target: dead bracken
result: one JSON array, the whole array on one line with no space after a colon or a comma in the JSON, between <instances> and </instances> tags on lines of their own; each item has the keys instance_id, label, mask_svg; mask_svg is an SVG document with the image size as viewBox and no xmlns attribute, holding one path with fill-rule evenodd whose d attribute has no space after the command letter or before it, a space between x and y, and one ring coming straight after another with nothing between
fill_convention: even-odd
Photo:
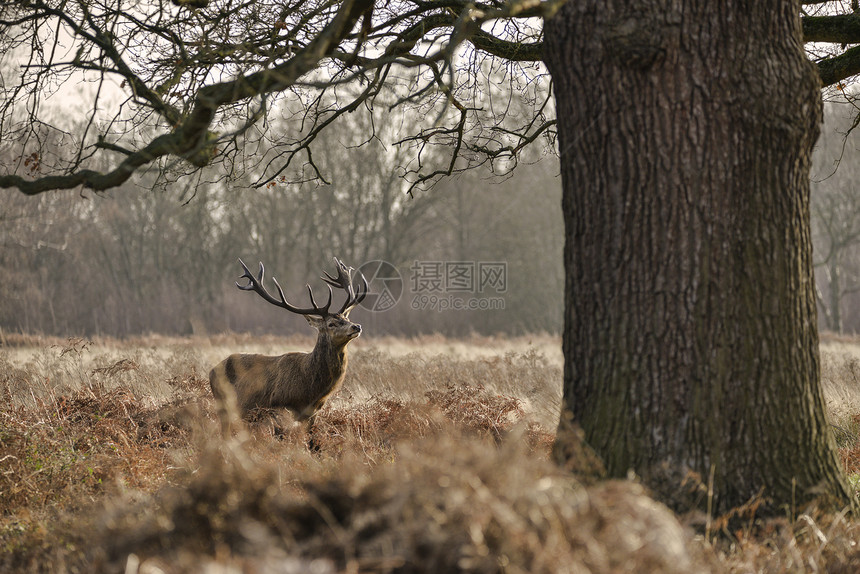
<instances>
[{"instance_id":1,"label":"dead bracken","mask_svg":"<svg viewBox=\"0 0 860 574\"><path fill-rule=\"evenodd\" d=\"M767 572L854 571L860 564L858 523L851 518L805 514L765 521L755 517L755 502L725 517L676 516L633 481L608 481L593 477L594 461L583 446L581 458L562 469L551 461L554 428L544 415L559 405L560 366L531 348L498 356L387 354L384 343L368 341L356 351L342 393L319 413L314 426L319 450L312 453L284 413L260 413L243 445L221 438L213 400L202 372L218 349L179 339L158 339L158 345L100 340L63 354L64 345L46 341L27 350L0 348L0 562L1 571L28 572L204 571L355 572ZM827 393L859 397L850 356L824 354ZM833 420L850 434L842 451L847 467L857 458L856 420L843 414ZM252 349L255 341L236 338L221 344ZM257 344L284 345L268 339Z\"/></svg>"}]
</instances>

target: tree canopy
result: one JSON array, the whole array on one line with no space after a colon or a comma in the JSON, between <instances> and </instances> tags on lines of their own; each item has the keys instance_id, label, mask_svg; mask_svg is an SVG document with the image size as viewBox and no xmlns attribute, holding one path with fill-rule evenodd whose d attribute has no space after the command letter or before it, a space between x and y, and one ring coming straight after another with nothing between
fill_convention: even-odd
<instances>
[{"instance_id":1,"label":"tree canopy","mask_svg":"<svg viewBox=\"0 0 860 574\"><path fill-rule=\"evenodd\" d=\"M323 0L276 2L240 0L70 1L34 0L0 5L0 75L0 152L5 157L0 186L30 194L81 187L98 191L117 187L139 170L153 166L172 169L178 176L216 165L215 177L242 178L256 186L327 177L314 159L318 136L346 114L407 107L427 120L420 128L387 141L412 151L399 172L414 187L486 162L500 170L511 169L525 145L541 140L551 150L555 142L555 121L549 78L542 64L542 19L552 15L565 0L528 0L477 2L461 0ZM852 2L803 1L803 34L824 86L842 86L860 71L860 17ZM444 153L428 158L428 149L444 148ZM372 128L361 141L380 137ZM498 83L511 89L497 91Z\"/></svg>"},{"instance_id":2,"label":"tree canopy","mask_svg":"<svg viewBox=\"0 0 860 574\"><path fill-rule=\"evenodd\" d=\"M0 185L30 194L80 187L99 191L119 186L137 171L152 165L184 173L215 164L220 177L249 177L254 186L315 178L327 181L312 155L318 135L346 113L402 107L428 118L423 127L387 143L411 148L410 161L400 167L413 188L481 163L491 162L497 169L510 169L525 146L539 139L553 147L555 122L548 78L543 67L541 19L553 14L564 0L518 0L514 2L326 0L279 2L238 0L76 1L32 1L5 3L0 9L0 74L0 139L5 160ZM804 1L803 34L825 86L841 86L860 71L860 13L853 3ZM425 159L428 148L444 146L443 156ZM262 143L273 144L262 159L254 154ZM496 95L498 83L512 88ZM371 128L364 141L378 137Z\"/></svg>"},{"instance_id":3,"label":"tree canopy","mask_svg":"<svg viewBox=\"0 0 860 574\"><path fill-rule=\"evenodd\" d=\"M552 138L553 124L547 76L541 64L541 18L550 14L560 2L518 1L514 2L416 1L324 0L283 2L219 0L208 2L107 2L87 0L59 3L53 1L6 3L0 10L2 92L0 114L0 152L9 157L0 184L30 194L80 186L98 191L119 186L136 171L153 164L186 172L218 163L221 177L245 177L255 186L312 178L327 179L312 156L319 134L346 114L407 106L429 119L420 129L389 142L414 150L401 174L416 186L479 163L496 162L506 170L524 146L543 136ZM424 162L429 150L440 145L448 150L441 162ZM360 136L363 142L379 137L373 128ZM499 82L511 86L500 98L495 92ZM525 101L528 114L515 106Z\"/></svg>"}]
</instances>

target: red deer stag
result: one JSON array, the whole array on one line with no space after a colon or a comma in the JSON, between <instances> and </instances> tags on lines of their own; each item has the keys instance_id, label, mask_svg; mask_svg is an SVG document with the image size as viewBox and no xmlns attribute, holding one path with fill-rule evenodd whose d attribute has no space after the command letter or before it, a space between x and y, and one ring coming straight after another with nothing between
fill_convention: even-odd
<instances>
[{"instance_id":1,"label":"red deer stag","mask_svg":"<svg viewBox=\"0 0 860 574\"><path fill-rule=\"evenodd\" d=\"M328 302L322 307L317 305L311 287L307 285L312 307L301 309L288 303L280 284L273 278L280 299L273 297L264 287L264 265L260 262L259 278L255 278L246 265L239 259L245 273L239 278L248 280L247 284L235 283L240 290L254 291L269 303L305 317L309 324L318 330L318 337L314 348L310 353L293 352L278 356L267 356L255 354L232 354L209 372L210 384L217 403L223 431L229 436L232 419L238 414L244 417L254 408L285 408L293 412L297 420L305 423L308 432L313 424L314 416L337 390L343 381L347 365L347 344L361 334L361 326L348 320L349 312L366 297L368 290L367 281L359 270L360 284L353 285L353 270L336 258L337 276L333 277L324 271L323 280L328 284L329 294ZM342 289L348 294L342 308L335 314L329 311L332 300L331 285Z\"/></svg>"}]
</instances>

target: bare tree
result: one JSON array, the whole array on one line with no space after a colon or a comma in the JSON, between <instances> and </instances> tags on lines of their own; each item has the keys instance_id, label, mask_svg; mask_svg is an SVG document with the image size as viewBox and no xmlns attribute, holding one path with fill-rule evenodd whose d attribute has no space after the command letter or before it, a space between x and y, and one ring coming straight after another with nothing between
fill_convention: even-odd
<instances>
[{"instance_id":1,"label":"bare tree","mask_svg":"<svg viewBox=\"0 0 860 574\"><path fill-rule=\"evenodd\" d=\"M499 169L509 169L525 146L537 140L555 141L555 119L542 58L541 18L552 15L564 0L472 3L461 0L428 3L415 0L319 0L290 2L217 0L188 3L164 0L142 3L40 0L0 5L0 71L0 141L13 159L0 174L0 187L15 187L28 194L81 186L99 191L118 186L138 170L154 163L179 175L216 163L221 177L250 177L256 186L322 176L314 159L317 137L344 116L373 107L382 94L388 99L381 106L408 106L432 121L401 140L412 147L413 157L403 175L415 186L487 161ZM803 33L825 85L839 86L860 71L859 17L841 2L804 1ZM273 118L290 117L298 128L274 135L269 128ZM424 155L432 146L446 150L441 160ZM63 101L63 114L53 112L51 102ZM495 95L500 82L511 88ZM47 141L62 141L62 147L46 146ZM511 106L514 99L529 105Z\"/></svg>"},{"instance_id":2,"label":"bare tree","mask_svg":"<svg viewBox=\"0 0 860 574\"><path fill-rule=\"evenodd\" d=\"M154 162L181 172L219 162L226 176L245 175L258 187L312 176L324 179L314 159L315 139L343 115L380 105L409 105L438 120L403 138L403 144L413 146L415 159L405 174L414 186L478 163L515 155L526 143L549 133L554 123L545 114L549 95L540 61L540 29L530 19L552 13L557 3L519 2L476 5L458 0L435 3L405 1L375 2L369 0L280 2L243 2L216 0L194 9L162 0L152 3L97 3L86 0L59 4L42 1L4 6L0 21L9 30L0 40L4 62L18 61L16 72L2 87L3 106L0 110L0 138L22 158L34 158L47 175L28 173L22 159L0 176L0 187L16 187L27 194L81 186L99 191L118 186L139 169ZM505 57L506 81L519 89L509 92L539 103L535 114L503 120L507 102L495 102L492 87L477 71L490 65L487 53ZM46 96L62 97L72 91L69 80L89 82L83 94L72 101L90 106L74 110L88 118L84 129L71 133L61 118L46 113ZM288 117L297 130L275 135L267 130L270 120ZM441 165L428 164L426 151L437 145L448 150ZM48 133L65 140L64 148L50 152L41 145ZM473 48L465 55L457 49L467 39ZM105 156L109 168L95 162ZM256 152L266 143L263 158Z\"/></svg>"},{"instance_id":3,"label":"bare tree","mask_svg":"<svg viewBox=\"0 0 860 574\"><path fill-rule=\"evenodd\" d=\"M688 0L670 5L657 0L613 1L570 2L546 25L546 53L556 96L566 232L565 254L564 405L612 476L623 477L632 469L668 502L687 508L697 503L696 494L686 498L677 486L692 472L709 486L707 507L724 513L763 494L768 502L759 511L776 513L814 501L837 507L854 504L830 434L821 391L809 211L809 175L812 149L821 124L821 78L803 54L798 4L774 0L712 2ZM557 442L560 457L567 457L563 438Z\"/></svg>"}]
</instances>

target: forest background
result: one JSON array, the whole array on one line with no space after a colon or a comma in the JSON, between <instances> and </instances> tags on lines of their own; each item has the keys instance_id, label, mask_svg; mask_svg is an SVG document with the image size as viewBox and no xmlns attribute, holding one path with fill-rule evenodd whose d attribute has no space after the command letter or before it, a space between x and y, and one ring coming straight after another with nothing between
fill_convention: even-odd
<instances>
[{"instance_id":1,"label":"forest background","mask_svg":"<svg viewBox=\"0 0 860 574\"><path fill-rule=\"evenodd\" d=\"M399 272L373 280L379 264L363 268L376 295L353 315L377 335L408 335L441 332L449 335L540 332L561 332L563 267L560 260L563 236L557 161L541 161L534 154L508 176L477 170L441 182L430 190L407 193L408 183L398 176L399 151L374 142L358 148L354 139L368 133L370 126L352 125L348 129L322 134L328 139L315 159L331 182L243 187L222 180L186 190L155 170L115 190L98 194L64 191L30 198L12 189L0 190L0 329L7 333L124 336L145 333L180 335L229 331L286 334L308 331L303 321L290 320L235 287L242 259L255 271L259 260L266 265L267 277L276 277L291 300L305 304L307 282L323 297L322 270L333 271L333 256L354 267L373 261L389 262ZM383 304L377 297L388 287L398 304ZM346 120L362 122L359 113Z\"/></svg>"},{"instance_id":2,"label":"forest background","mask_svg":"<svg viewBox=\"0 0 860 574\"><path fill-rule=\"evenodd\" d=\"M561 191L557 160L533 151L514 171L502 175L478 168L444 180L430 189L407 193L408 183L397 174L402 150L375 142L359 147L354 140L368 128L357 113L348 129L324 134L323 154L316 158L331 182L243 187L222 179L190 190L155 170L115 190L97 194L63 191L29 198L12 189L0 190L0 333L40 333L48 335L119 336L150 333L203 335L228 331L289 334L306 330L303 322L290 321L235 288L234 281L241 273L238 257L254 268L262 260L290 297L303 302L305 283L323 289L317 278L335 256L369 273L380 270L376 260L394 265L400 280L390 286L398 303L357 308L355 317L377 335L560 333L563 289ZM851 131L854 108L843 101L826 104L826 121L815 151L812 181L812 216L820 328L838 333L860 332L860 136ZM488 282L480 270L502 265L502 281ZM389 128L404 129L404 118L388 117ZM377 299L387 282L370 277Z\"/></svg>"}]
</instances>

